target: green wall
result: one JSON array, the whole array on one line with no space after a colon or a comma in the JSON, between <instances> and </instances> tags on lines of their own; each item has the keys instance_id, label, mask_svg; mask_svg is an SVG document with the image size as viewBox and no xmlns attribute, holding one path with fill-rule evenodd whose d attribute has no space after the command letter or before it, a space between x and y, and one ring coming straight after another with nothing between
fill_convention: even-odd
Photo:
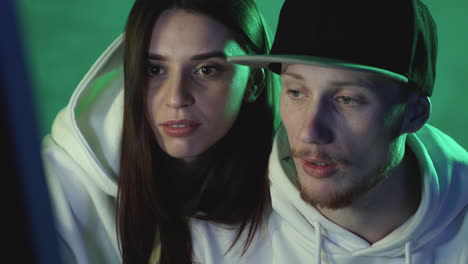
<instances>
[{"instance_id":1,"label":"green wall","mask_svg":"<svg viewBox=\"0 0 468 264\"><path fill-rule=\"evenodd\" d=\"M52 122L59 110L66 106L73 90L95 60L123 29L125 21L133 0L88 0L74 1L52 0L18 0L17 2L24 33L25 46L36 99L36 106L39 120L41 137L49 132ZM436 21L439 35L439 54L436 86L432 97L433 109L429 122L454 138L462 145L468 149L468 16L468 0L425 0ZM276 27L277 15L284 0L257 0L257 1L274 33Z\"/></svg>"}]
</instances>

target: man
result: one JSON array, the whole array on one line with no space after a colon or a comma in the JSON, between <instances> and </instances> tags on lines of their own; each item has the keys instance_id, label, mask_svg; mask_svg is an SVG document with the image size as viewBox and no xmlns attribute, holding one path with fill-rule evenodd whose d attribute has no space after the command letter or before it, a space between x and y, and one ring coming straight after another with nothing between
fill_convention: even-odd
<instances>
[{"instance_id":1,"label":"man","mask_svg":"<svg viewBox=\"0 0 468 264\"><path fill-rule=\"evenodd\" d=\"M284 126L278 131L270 161L270 174L273 211L268 226L269 246L257 254L265 254L274 263L468 263L468 153L448 136L425 122L429 119L431 105L429 100L434 86L437 44L436 27L426 6L418 0L372 1L286 0L282 8L274 44L270 55L230 57L231 62L256 67L267 68L281 75L282 85L280 111Z\"/></svg>"}]
</instances>

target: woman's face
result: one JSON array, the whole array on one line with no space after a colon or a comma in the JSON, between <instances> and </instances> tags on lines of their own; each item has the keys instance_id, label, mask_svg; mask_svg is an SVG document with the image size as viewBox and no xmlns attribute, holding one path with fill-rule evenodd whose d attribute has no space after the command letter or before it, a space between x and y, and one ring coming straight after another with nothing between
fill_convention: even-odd
<instances>
[{"instance_id":1,"label":"woman's face","mask_svg":"<svg viewBox=\"0 0 468 264\"><path fill-rule=\"evenodd\" d=\"M147 58L147 64L148 88L146 105L152 128L158 144L168 155L189 162L194 160L223 137L233 125L237 117L242 104L249 77L249 68L244 66L234 66L226 61L226 56L246 54L232 38L228 29L211 18L198 13L177 9L171 9L163 12L153 27Z\"/></svg>"}]
</instances>

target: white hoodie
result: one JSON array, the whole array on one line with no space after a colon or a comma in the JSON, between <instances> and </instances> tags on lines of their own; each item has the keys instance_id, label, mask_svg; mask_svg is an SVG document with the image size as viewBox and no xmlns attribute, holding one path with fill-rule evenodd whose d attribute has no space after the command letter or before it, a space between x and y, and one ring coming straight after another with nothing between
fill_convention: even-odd
<instances>
[{"instance_id":1,"label":"white hoodie","mask_svg":"<svg viewBox=\"0 0 468 264\"><path fill-rule=\"evenodd\" d=\"M299 192L293 183L296 176L293 170L289 147L284 126L280 129L275 139L274 148L270 158L270 172L272 203L274 211L270 219L269 228L272 244L273 263L327 263L342 264L357 263L361 264L374 263L431 263L468 264L468 153L449 137L430 125L426 125L416 133L408 135L407 142L417 157L423 176L423 187L421 201L416 213L402 225L384 238L371 245L361 238L330 221L301 199Z\"/></svg>"},{"instance_id":2,"label":"white hoodie","mask_svg":"<svg viewBox=\"0 0 468 264\"><path fill-rule=\"evenodd\" d=\"M117 182L119 167L120 145L123 117L123 51L122 47L123 35L115 40L97 60L74 91L69 103L57 116L53 124L51 135L46 136L43 141L42 153L47 180L59 235L59 244L64 263L93 264L121 263L121 257L118 245L116 227L116 210ZM223 257L224 251L213 249L208 246L218 241L227 249L235 235L236 229L220 227L212 222L193 219L192 224L194 230L193 241L196 253L208 249L217 254L212 263L219 263L221 257L230 263L237 259L244 243L238 243L229 256ZM205 227L209 227L214 231L209 233Z\"/></svg>"},{"instance_id":3,"label":"white hoodie","mask_svg":"<svg viewBox=\"0 0 468 264\"><path fill-rule=\"evenodd\" d=\"M407 137L408 143L417 157L423 176L423 187L421 201L416 213L402 225L384 238L371 245L363 239L330 221L322 215L312 206L303 201L294 183L295 174L285 130L282 126L276 135L269 167L273 210L251 246L244 256L240 256L243 240L235 246L233 250L224 255L232 240L235 230L229 230L205 221L193 221L192 230L195 241L194 246L196 259L201 263L208 264L256 263L293 264L394 264L398 263L425 264L439 263L448 264L468 264L468 153L449 137L430 125L425 125L420 131Z\"/></svg>"},{"instance_id":4,"label":"white hoodie","mask_svg":"<svg viewBox=\"0 0 468 264\"><path fill-rule=\"evenodd\" d=\"M421 204L415 215L399 228L377 243L370 245L355 235L329 221L300 198L298 191L291 181L291 168L288 164L289 149L284 128L279 129L270 160L270 172L273 212L268 212L266 221L246 253L241 257L244 235L229 253L225 254L237 230L220 226L207 221L193 220L191 224L195 258L199 263L210 264L235 263L337 263L443 263L468 264L468 190L468 154L450 138L431 126L425 126L417 133L408 137L409 143L416 155L424 172L424 186ZM115 215L123 109L122 37L120 35L98 59L75 90L68 105L59 113L53 125L51 135L45 137L42 151L52 203L57 220L56 225L59 232L59 240L65 263L121 263L116 234Z\"/></svg>"},{"instance_id":5,"label":"white hoodie","mask_svg":"<svg viewBox=\"0 0 468 264\"><path fill-rule=\"evenodd\" d=\"M68 104L57 116L53 124L51 135L46 136L43 141L42 153L50 195L58 229L60 250L63 257L63 263L94 264L121 263L121 257L118 245L116 227L116 210L117 182L119 167L120 145L123 117L123 36L119 36L97 60L76 88ZM227 249L236 233L236 229L220 227L212 222L193 219L192 224L194 231L193 240L195 251L211 250L216 256L211 263L219 263L221 257L229 263L237 259L242 249L243 243L237 243L235 248L225 257L223 251L208 247L213 243L219 242ZM213 232L206 232L209 226Z\"/></svg>"},{"instance_id":6,"label":"white hoodie","mask_svg":"<svg viewBox=\"0 0 468 264\"><path fill-rule=\"evenodd\" d=\"M56 218L56 225L59 235L59 242L65 263L121 263L116 234L116 210L117 178L119 166L120 142L122 126L123 108L123 91L122 44L123 36L119 36L108 48L95 63L79 84L72 96L69 103L57 116L53 124L51 134L44 138L42 152L51 199Z\"/></svg>"}]
</instances>

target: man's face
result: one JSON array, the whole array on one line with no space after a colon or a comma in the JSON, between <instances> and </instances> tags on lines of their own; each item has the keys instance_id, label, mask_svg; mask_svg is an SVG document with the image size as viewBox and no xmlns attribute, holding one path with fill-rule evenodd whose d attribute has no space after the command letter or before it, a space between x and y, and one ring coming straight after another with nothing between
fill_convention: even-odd
<instances>
[{"instance_id":1,"label":"man's face","mask_svg":"<svg viewBox=\"0 0 468 264\"><path fill-rule=\"evenodd\" d=\"M326 208L335 209L347 206L382 180L401 158L404 146L404 138L401 134L402 121L407 108L401 97L399 84L375 73L315 66L295 64L283 65L280 113L287 132L302 198L313 205Z\"/></svg>"}]
</instances>

